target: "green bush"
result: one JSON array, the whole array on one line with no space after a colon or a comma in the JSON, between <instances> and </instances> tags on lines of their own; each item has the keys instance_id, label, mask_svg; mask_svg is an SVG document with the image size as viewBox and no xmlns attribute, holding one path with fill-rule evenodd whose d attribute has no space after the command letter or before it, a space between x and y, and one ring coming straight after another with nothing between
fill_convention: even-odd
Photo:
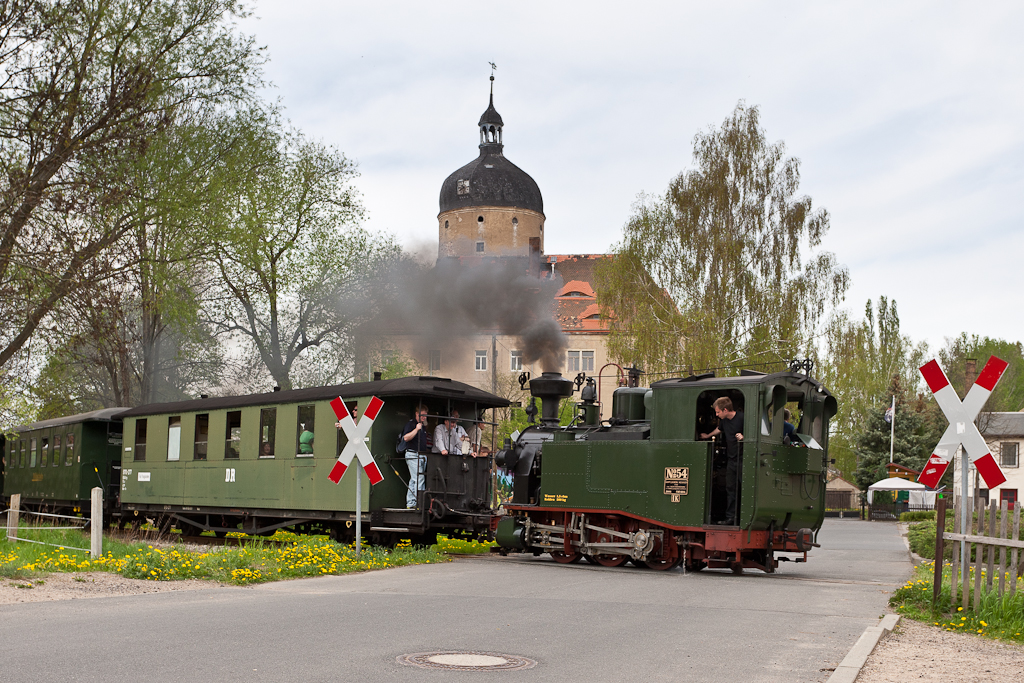
<instances>
[{"instance_id":1,"label":"green bush","mask_svg":"<svg viewBox=\"0 0 1024 683\"><path fill-rule=\"evenodd\" d=\"M914 511L901 513L900 518L900 522L918 522L930 520L934 520L936 518L936 514L934 510L930 511Z\"/></svg>"}]
</instances>

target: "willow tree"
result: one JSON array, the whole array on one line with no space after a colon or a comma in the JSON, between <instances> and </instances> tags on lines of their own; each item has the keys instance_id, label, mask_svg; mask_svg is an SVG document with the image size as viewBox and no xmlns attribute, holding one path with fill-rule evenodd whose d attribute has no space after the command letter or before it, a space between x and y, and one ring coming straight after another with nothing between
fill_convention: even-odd
<instances>
[{"instance_id":1,"label":"willow tree","mask_svg":"<svg viewBox=\"0 0 1024 683\"><path fill-rule=\"evenodd\" d=\"M771 365L806 352L825 312L842 299L848 287L848 273L831 254L818 248L830 225L825 209L813 210L811 198L799 195L799 159L786 157L783 142L770 143L760 125L758 109L740 103L721 126L695 136L694 168L677 175L662 198L640 196L612 258L604 260L597 270L598 298L610 320L609 353L623 361L641 364L649 372L671 372L746 365Z\"/></svg>"}]
</instances>

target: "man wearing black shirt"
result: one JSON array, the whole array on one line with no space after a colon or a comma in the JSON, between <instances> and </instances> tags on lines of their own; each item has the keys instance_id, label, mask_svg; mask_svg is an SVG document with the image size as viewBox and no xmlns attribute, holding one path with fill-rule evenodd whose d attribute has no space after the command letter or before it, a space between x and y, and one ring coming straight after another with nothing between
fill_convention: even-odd
<instances>
[{"instance_id":1,"label":"man wearing black shirt","mask_svg":"<svg viewBox=\"0 0 1024 683\"><path fill-rule=\"evenodd\" d=\"M741 443L743 439L742 429L744 416L742 412L735 411L731 401L727 396L716 399L713 405L716 414L719 420L719 426L710 433L701 434L701 438L711 438L719 434L724 434L726 445L726 467L725 476L726 498L726 511L725 518L722 523L726 525L735 525L737 520L737 506L738 478L741 460Z\"/></svg>"},{"instance_id":2,"label":"man wearing black shirt","mask_svg":"<svg viewBox=\"0 0 1024 683\"><path fill-rule=\"evenodd\" d=\"M403 438L406 442L405 458L410 474L407 495L407 508L414 510L417 506L418 492L423 490L425 485L425 465L426 455L429 451L426 432L427 412L426 407L420 406L416 411L413 419L407 423L402 432Z\"/></svg>"}]
</instances>

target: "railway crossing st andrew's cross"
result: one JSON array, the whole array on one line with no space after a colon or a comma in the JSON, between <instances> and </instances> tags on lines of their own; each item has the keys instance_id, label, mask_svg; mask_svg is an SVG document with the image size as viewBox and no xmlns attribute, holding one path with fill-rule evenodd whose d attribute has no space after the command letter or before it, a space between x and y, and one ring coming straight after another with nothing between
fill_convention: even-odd
<instances>
[{"instance_id":1,"label":"railway crossing st andrew's cross","mask_svg":"<svg viewBox=\"0 0 1024 683\"><path fill-rule=\"evenodd\" d=\"M333 399L330 404L338 418L342 428L349 439L328 477L331 481L338 484L346 471L353 457L356 457L368 476L371 486L381 482L383 477L370 452L364 440L381 408L385 403L374 395L370 401L358 425L354 421L351 414L340 397Z\"/></svg>"},{"instance_id":2,"label":"railway crossing st andrew's cross","mask_svg":"<svg viewBox=\"0 0 1024 683\"><path fill-rule=\"evenodd\" d=\"M992 355L962 402L936 360L932 360L919 369L935 397L937 403L950 423L928 461L918 481L934 489L946 470L958 447L962 444L974 465L991 490L1007 480L974 422L978 414L1002 376L1009 363Z\"/></svg>"}]
</instances>

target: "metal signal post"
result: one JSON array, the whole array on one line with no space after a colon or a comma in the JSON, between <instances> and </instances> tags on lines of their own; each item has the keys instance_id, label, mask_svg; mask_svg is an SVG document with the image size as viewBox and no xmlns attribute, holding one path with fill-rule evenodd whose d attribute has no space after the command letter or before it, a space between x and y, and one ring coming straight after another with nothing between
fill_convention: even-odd
<instances>
[{"instance_id":1,"label":"metal signal post","mask_svg":"<svg viewBox=\"0 0 1024 683\"><path fill-rule=\"evenodd\" d=\"M374 421L385 403L375 396L370 401L358 425L340 397L332 400L330 404L339 420L339 424L348 438L348 442L343 449L329 475L331 481L338 484L345 473L353 457L357 458L361 466L366 472L372 486L382 481L383 477L364 441ZM357 470L356 482L355 521L356 553L357 559L361 553L361 479Z\"/></svg>"}]
</instances>

